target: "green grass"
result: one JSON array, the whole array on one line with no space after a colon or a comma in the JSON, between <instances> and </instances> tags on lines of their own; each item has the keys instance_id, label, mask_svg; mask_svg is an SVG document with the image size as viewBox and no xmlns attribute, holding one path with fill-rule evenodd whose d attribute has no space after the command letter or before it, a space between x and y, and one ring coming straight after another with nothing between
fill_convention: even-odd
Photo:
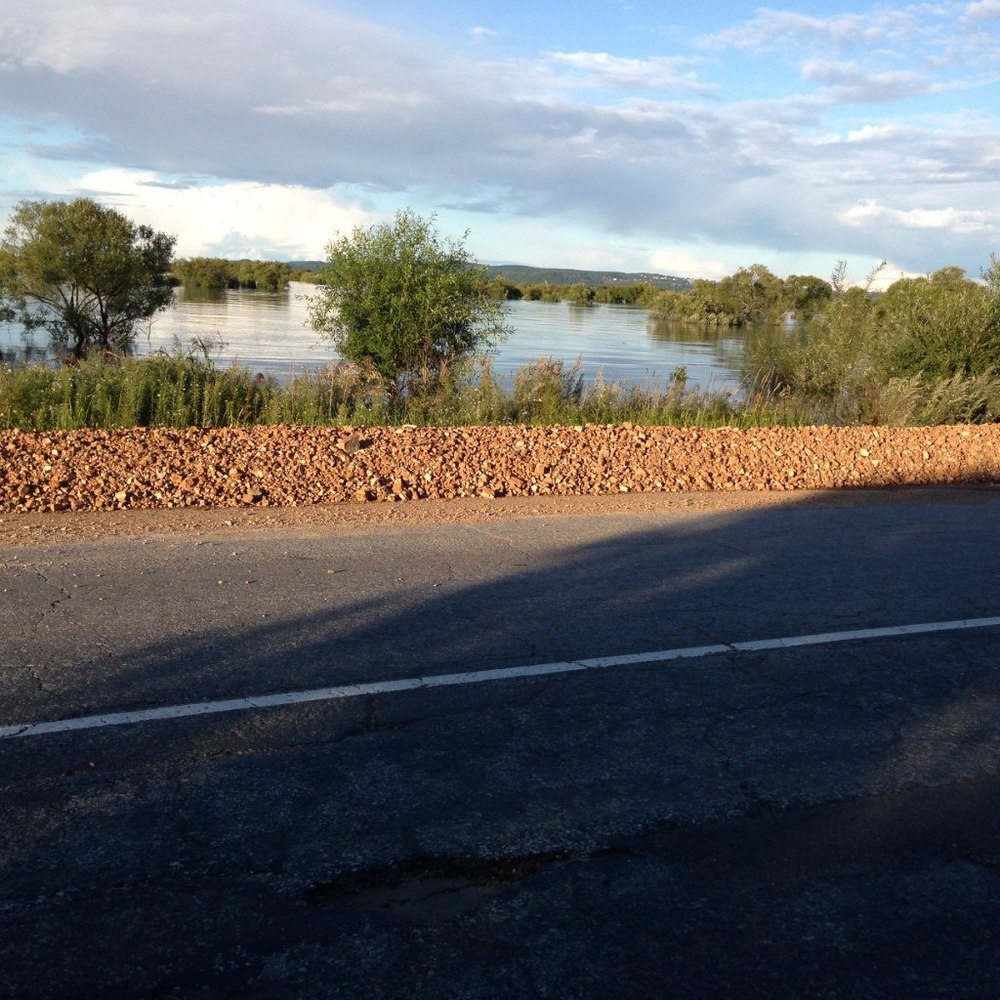
<instances>
[{"instance_id":1,"label":"green grass","mask_svg":"<svg viewBox=\"0 0 1000 1000\"><path fill-rule=\"evenodd\" d=\"M487 360L457 364L414 380L396 404L375 372L347 364L332 364L318 372L305 372L286 385L252 375L246 367L220 368L201 358L159 355L111 362L88 360L77 365L0 368L0 429L38 430L111 429L134 427L241 426L261 424L336 425L430 425L631 423L651 425L742 426L773 422L770 411L741 407L728 393L704 394L689 389L681 371L664 388L645 388L599 379L592 385L584 384L580 366L543 358L508 377L497 376Z\"/></svg>"},{"instance_id":2,"label":"green grass","mask_svg":"<svg viewBox=\"0 0 1000 1000\"><path fill-rule=\"evenodd\" d=\"M818 424L858 424L911 425L964 422L992 422L1000 419L1000 378L993 374L875 378L833 340L806 345L771 344L768 355L758 354L762 374L743 401L728 393L705 393L689 388L682 368L664 386L639 386L598 378L592 385L583 382L581 365L543 358L506 377L495 374L487 359L457 364L413 380L396 402L376 372L343 363L299 375L286 385L256 376L244 367L221 368L203 358L164 355L115 361L87 360L75 366L0 367L0 429L34 430L111 429L135 427L212 427L288 424L312 426L426 426L622 424L711 427L804 426Z\"/></svg>"}]
</instances>

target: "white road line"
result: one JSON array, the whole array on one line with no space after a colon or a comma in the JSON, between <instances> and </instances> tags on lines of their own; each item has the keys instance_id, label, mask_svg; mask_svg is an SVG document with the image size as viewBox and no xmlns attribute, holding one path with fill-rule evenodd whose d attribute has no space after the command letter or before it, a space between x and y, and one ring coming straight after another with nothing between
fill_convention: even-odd
<instances>
[{"instance_id":1,"label":"white road line","mask_svg":"<svg viewBox=\"0 0 1000 1000\"><path fill-rule=\"evenodd\" d=\"M1000 617L992 617L833 632L810 635L709 645L532 665L354 684L233 699L168 706L143 710L111 713L44 722L0 726L0 739L11 739L247 710L282 707L313 702L342 700L354 697L439 687L460 686L515 679L697 658L734 652L749 652L992 627L1000 627Z\"/></svg>"}]
</instances>

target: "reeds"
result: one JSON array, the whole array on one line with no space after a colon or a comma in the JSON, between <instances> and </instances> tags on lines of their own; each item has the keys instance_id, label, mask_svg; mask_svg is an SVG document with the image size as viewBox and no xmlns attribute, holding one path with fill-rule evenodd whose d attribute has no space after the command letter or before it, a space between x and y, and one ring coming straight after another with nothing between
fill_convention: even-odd
<instances>
[{"instance_id":1,"label":"reeds","mask_svg":"<svg viewBox=\"0 0 1000 1000\"><path fill-rule=\"evenodd\" d=\"M209 360L183 355L156 355L140 359L86 360L76 365L0 368L0 429L38 430L111 429L141 426L180 427L267 424L333 425L424 425L636 423L717 426L757 420L728 393L701 393L688 387L680 372L664 388L635 386L599 378L592 384L584 384L580 361L568 366L556 359L541 359L506 377L495 374L487 358L454 364L411 380L402 391L391 392L375 371L343 362L300 374L284 385L240 366L218 368Z\"/></svg>"},{"instance_id":2,"label":"reeds","mask_svg":"<svg viewBox=\"0 0 1000 1000\"><path fill-rule=\"evenodd\" d=\"M218 367L210 360L183 355L84 361L77 365L0 367L0 429L36 430L111 429L134 427L242 426L264 424L387 426L406 424L426 426L632 424L699 427L846 424L914 425L1000 421L1000 377L992 372L936 378L921 375L880 380L861 362L836 353L832 343L756 357L759 366L743 399L729 392L706 393L690 387L682 368L662 384L635 385L602 378L584 383L581 364L543 357L507 376L494 373L488 358L458 363L412 378L402 389L388 386L374 370L341 362L316 371L305 371L284 385L242 366Z\"/></svg>"}]
</instances>

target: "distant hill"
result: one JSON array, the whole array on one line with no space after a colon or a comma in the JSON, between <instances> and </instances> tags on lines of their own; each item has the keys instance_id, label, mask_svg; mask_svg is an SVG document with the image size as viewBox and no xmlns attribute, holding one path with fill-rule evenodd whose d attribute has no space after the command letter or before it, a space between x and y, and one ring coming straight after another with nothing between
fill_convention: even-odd
<instances>
[{"instance_id":1,"label":"distant hill","mask_svg":"<svg viewBox=\"0 0 1000 1000\"><path fill-rule=\"evenodd\" d=\"M581 283L594 288L619 284L647 283L655 287L679 291L683 291L691 287L691 280L657 273L604 271L571 269L544 268L515 264L489 265L486 270L490 277L503 276L513 284L538 284L567 285ZM325 261L287 261L287 266L296 271L317 271L325 265Z\"/></svg>"},{"instance_id":2,"label":"distant hill","mask_svg":"<svg viewBox=\"0 0 1000 1000\"><path fill-rule=\"evenodd\" d=\"M647 283L655 287L678 291L682 291L691 287L691 281L684 278L648 272L629 272L544 268L513 264L491 265L486 270L491 277L503 276L513 284L539 284L566 285L581 283L593 288L621 284Z\"/></svg>"},{"instance_id":3,"label":"distant hill","mask_svg":"<svg viewBox=\"0 0 1000 1000\"><path fill-rule=\"evenodd\" d=\"M314 272L325 266L326 262L324 261L313 260L313 261L306 260L304 261L290 261L286 262L288 267L295 271L310 271Z\"/></svg>"}]
</instances>

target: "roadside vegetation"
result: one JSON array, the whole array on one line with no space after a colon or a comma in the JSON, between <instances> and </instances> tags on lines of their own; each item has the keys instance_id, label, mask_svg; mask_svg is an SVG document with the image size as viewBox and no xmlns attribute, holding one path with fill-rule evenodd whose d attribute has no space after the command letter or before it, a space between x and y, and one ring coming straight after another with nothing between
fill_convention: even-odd
<instances>
[{"instance_id":1,"label":"roadside vegetation","mask_svg":"<svg viewBox=\"0 0 1000 1000\"><path fill-rule=\"evenodd\" d=\"M129 356L138 326L169 303L171 281L204 288L281 288L300 275L284 264L200 258L173 262L174 237L152 231L84 198L71 202L25 202L16 208L0 245L0 319L47 330L66 364L18 367L0 362L0 429L55 429L274 424L429 425L618 423L714 426L857 424L910 425L1000 421L1000 264L994 256L978 281L950 266L925 277L900 279L880 294L871 290L878 266L861 285L851 286L841 261L828 281L810 275L779 278L757 263L717 282L696 280L686 288L664 288L645 281L601 285L515 284L473 262L461 241L439 236L433 220L402 211L390 222L336 238L328 247L326 264L317 273L310 321L345 360L281 383L240 366L219 367L208 350L140 358ZM601 380L585 385L580 364L543 358L511 375L499 376L490 365L491 351L507 334L505 300L568 301L583 308L602 302L644 306L657 318L739 330L745 338L745 384L740 395L692 391L680 369L663 385L636 386Z\"/></svg>"},{"instance_id":2,"label":"roadside vegetation","mask_svg":"<svg viewBox=\"0 0 1000 1000\"><path fill-rule=\"evenodd\" d=\"M662 390L601 381L584 385L580 364L567 366L559 360L543 359L505 378L492 370L488 359L465 359L412 383L403 397L373 368L344 362L333 363L318 372L306 372L284 385L239 366L223 368L200 356L156 355L147 358L89 359L76 365L0 368L0 429L44 430L111 429L139 426L211 427L277 424L380 426L465 426L483 424L552 424L623 423L688 426L763 425L779 422L777 412L737 404L727 393L710 396L687 389L682 371Z\"/></svg>"},{"instance_id":3,"label":"roadside vegetation","mask_svg":"<svg viewBox=\"0 0 1000 1000\"><path fill-rule=\"evenodd\" d=\"M948 266L925 277L898 280L878 297L857 286L837 292L805 328L788 336L751 338L747 352L747 390L753 400L768 400L791 417L804 416L812 423L914 425L963 422L994 422L1000 419L1000 264L994 256L980 283L969 279L961 269Z\"/></svg>"}]
</instances>

